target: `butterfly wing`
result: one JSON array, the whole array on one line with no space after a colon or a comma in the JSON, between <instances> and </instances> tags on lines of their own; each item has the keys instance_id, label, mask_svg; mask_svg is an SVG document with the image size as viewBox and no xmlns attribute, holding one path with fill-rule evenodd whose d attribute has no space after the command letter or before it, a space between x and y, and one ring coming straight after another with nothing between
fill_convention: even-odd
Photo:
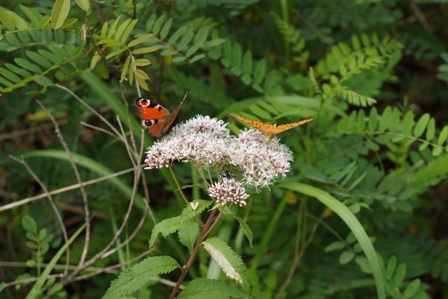
<instances>
[{"instance_id":1,"label":"butterfly wing","mask_svg":"<svg viewBox=\"0 0 448 299\"><path fill-rule=\"evenodd\" d=\"M247 124L257 129L262 132L270 138L282 132L304 124L311 121L313 119L307 119L297 122L278 126L264 123L260 121L256 120L248 119L241 116L230 113L229 112L230 115Z\"/></svg>"},{"instance_id":2,"label":"butterfly wing","mask_svg":"<svg viewBox=\"0 0 448 299\"><path fill-rule=\"evenodd\" d=\"M293 128L304 124L309 122L313 120L312 117L311 119L307 119L292 123L280 125L275 128L275 135Z\"/></svg>"},{"instance_id":3,"label":"butterfly wing","mask_svg":"<svg viewBox=\"0 0 448 299\"><path fill-rule=\"evenodd\" d=\"M148 134L154 137L159 138L168 133L177 117L180 110L189 93L188 89L185 95L178 108L171 113L167 109L160 105L153 103L146 99L140 98L136 99L136 105L139 107L140 115L142 119L142 124L144 127L148 127Z\"/></svg>"}]
</instances>

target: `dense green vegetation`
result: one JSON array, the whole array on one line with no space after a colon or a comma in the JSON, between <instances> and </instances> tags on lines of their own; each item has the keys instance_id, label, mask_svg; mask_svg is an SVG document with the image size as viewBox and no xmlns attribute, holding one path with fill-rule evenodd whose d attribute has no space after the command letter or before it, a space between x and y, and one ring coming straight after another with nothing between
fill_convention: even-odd
<instances>
[{"instance_id":1,"label":"dense green vegetation","mask_svg":"<svg viewBox=\"0 0 448 299\"><path fill-rule=\"evenodd\" d=\"M59 0L53 1L6 1L0 9L0 187L0 298L114 298L130 296L145 298L203 298L448 298L447 194L448 158L448 7L446 1L296 1L218 0L164 1L122 1ZM188 89L190 93L178 115L181 124L200 114L228 122L233 135L245 126L227 113L281 125L313 117L310 123L287 131L259 145L260 150L281 143L289 147L293 160L285 177L274 177L268 186L248 182L251 173L236 162L216 163L185 158L191 163L175 162L168 168L144 170L145 151L158 144L141 129L134 98L141 96L157 102L173 112ZM243 181L248 205L214 204L209 182ZM281 147L257 163L272 162L282 153ZM233 150L234 137L223 136L226 146ZM182 126L169 134L182 134Z\"/></svg>"}]
</instances>

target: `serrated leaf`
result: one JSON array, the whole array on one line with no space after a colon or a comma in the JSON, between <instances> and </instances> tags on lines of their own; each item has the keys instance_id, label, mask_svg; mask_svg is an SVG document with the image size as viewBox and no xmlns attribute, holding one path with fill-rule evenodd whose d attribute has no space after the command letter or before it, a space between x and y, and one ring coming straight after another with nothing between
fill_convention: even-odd
<instances>
[{"instance_id":1,"label":"serrated leaf","mask_svg":"<svg viewBox=\"0 0 448 299\"><path fill-rule=\"evenodd\" d=\"M165 237L177 231L183 227L187 225L191 225L196 222L195 216L200 213L210 205L213 201L196 200L199 204L198 208L194 211L189 205L183 210L181 215L179 216L166 219L156 224L151 234L151 237L149 241L149 246L152 247L155 243L157 237L159 233Z\"/></svg>"},{"instance_id":2,"label":"serrated leaf","mask_svg":"<svg viewBox=\"0 0 448 299\"><path fill-rule=\"evenodd\" d=\"M249 294L247 294L221 281L202 278L198 278L191 281L186 286L183 290L177 297L177 299L211 299L209 298L218 299L226 299L230 298L235 299L240 299L249 298Z\"/></svg>"},{"instance_id":3,"label":"serrated leaf","mask_svg":"<svg viewBox=\"0 0 448 299\"><path fill-rule=\"evenodd\" d=\"M160 38L164 40L168 34L173 22L173 18L170 18L164 23L160 33Z\"/></svg>"},{"instance_id":4,"label":"serrated leaf","mask_svg":"<svg viewBox=\"0 0 448 299\"><path fill-rule=\"evenodd\" d=\"M425 113L419 120L416 124L414 128L414 136L418 138L419 137L423 135L424 131L426 128L426 126L430 118L430 117L429 113Z\"/></svg>"},{"instance_id":5,"label":"serrated leaf","mask_svg":"<svg viewBox=\"0 0 448 299\"><path fill-rule=\"evenodd\" d=\"M56 0L52 10L51 17L51 24L53 29L57 29L61 27L64 23L68 16L70 9L70 0Z\"/></svg>"},{"instance_id":6,"label":"serrated leaf","mask_svg":"<svg viewBox=\"0 0 448 299\"><path fill-rule=\"evenodd\" d=\"M194 224L184 226L184 227L180 228L178 233L179 239L180 242L185 246L186 246L190 253L193 251L194 247L195 246L200 233L199 225L196 223L192 223Z\"/></svg>"},{"instance_id":7,"label":"serrated leaf","mask_svg":"<svg viewBox=\"0 0 448 299\"><path fill-rule=\"evenodd\" d=\"M79 7L83 10L87 12L88 11L90 7L90 3L89 0L75 0L75 1Z\"/></svg>"},{"instance_id":8,"label":"serrated leaf","mask_svg":"<svg viewBox=\"0 0 448 299\"><path fill-rule=\"evenodd\" d=\"M122 298L130 295L144 286L153 277L171 272L180 267L179 262L168 256L160 256L156 257L149 257L135 265L121 272L117 279L113 280L111 284L103 298L115 298L120 297Z\"/></svg>"},{"instance_id":9,"label":"serrated leaf","mask_svg":"<svg viewBox=\"0 0 448 299\"><path fill-rule=\"evenodd\" d=\"M154 34L144 34L144 35L137 38L129 42L128 47L130 48L137 45L154 36Z\"/></svg>"},{"instance_id":10,"label":"serrated leaf","mask_svg":"<svg viewBox=\"0 0 448 299\"><path fill-rule=\"evenodd\" d=\"M138 49L132 51L132 54L136 55L140 54L144 54L154 52L160 49L159 47L155 46L149 46L151 47L146 47Z\"/></svg>"},{"instance_id":11,"label":"serrated leaf","mask_svg":"<svg viewBox=\"0 0 448 299\"><path fill-rule=\"evenodd\" d=\"M226 275L229 278L234 280L242 285L244 290L249 291L249 286L244 265L241 258L223 241L217 237L213 237L208 239L202 243L205 250L209 253L212 258L222 270Z\"/></svg>"}]
</instances>

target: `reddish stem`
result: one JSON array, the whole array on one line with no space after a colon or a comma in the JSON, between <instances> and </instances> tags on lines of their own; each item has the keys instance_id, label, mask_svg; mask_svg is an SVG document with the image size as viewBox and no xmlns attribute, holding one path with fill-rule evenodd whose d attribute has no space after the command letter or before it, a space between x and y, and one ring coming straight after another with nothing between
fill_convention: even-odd
<instances>
[{"instance_id":1,"label":"reddish stem","mask_svg":"<svg viewBox=\"0 0 448 299\"><path fill-rule=\"evenodd\" d=\"M189 259L186 264L182 268L182 272L169 298L174 299L178 292L181 285L199 250L200 246L202 242L210 231L209 232L209 228L213 225L213 220L218 220L214 218L216 211L216 209L214 209L210 214L208 219L207 221L202 227L201 233L198 239L194 249Z\"/></svg>"}]
</instances>

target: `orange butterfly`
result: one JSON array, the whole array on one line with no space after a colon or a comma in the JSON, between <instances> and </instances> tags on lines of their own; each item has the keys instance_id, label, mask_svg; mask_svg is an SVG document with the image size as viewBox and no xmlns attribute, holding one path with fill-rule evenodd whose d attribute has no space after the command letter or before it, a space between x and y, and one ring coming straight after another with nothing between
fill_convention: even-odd
<instances>
[{"instance_id":1,"label":"orange butterfly","mask_svg":"<svg viewBox=\"0 0 448 299\"><path fill-rule=\"evenodd\" d=\"M247 124L257 129L269 137L269 139L273 138L276 135L280 133L293 128L304 124L309 122L313 120L312 118L299 121L299 122L290 123L277 126L277 124L267 124L257 120L248 119L238 115L232 114L234 113L229 113L230 115Z\"/></svg>"},{"instance_id":2,"label":"orange butterfly","mask_svg":"<svg viewBox=\"0 0 448 299\"><path fill-rule=\"evenodd\" d=\"M143 127L147 127L149 135L154 137L159 138L168 133L176 119L181 108L184 102L189 94L189 89L185 94L183 99L179 105L177 109L172 112L160 105L155 103L148 99L140 97L135 99L135 104L139 110L139 114L142 120L141 123Z\"/></svg>"}]
</instances>

